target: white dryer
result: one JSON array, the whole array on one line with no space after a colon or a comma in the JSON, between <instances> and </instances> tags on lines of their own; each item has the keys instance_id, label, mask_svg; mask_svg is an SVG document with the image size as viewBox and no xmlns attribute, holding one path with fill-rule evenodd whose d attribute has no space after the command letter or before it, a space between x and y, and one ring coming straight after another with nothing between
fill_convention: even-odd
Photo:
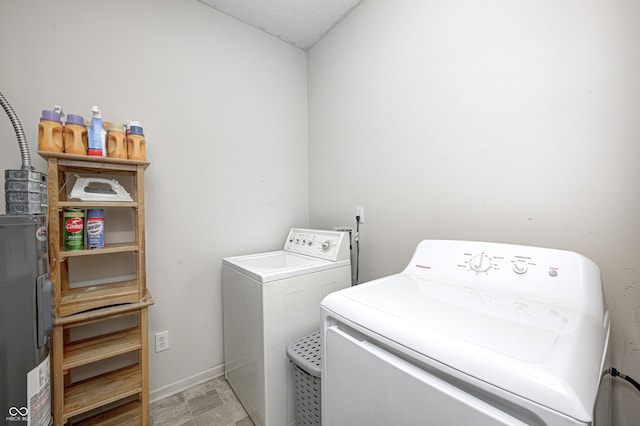
<instances>
[{"instance_id":1,"label":"white dryer","mask_svg":"<svg viewBox=\"0 0 640 426\"><path fill-rule=\"evenodd\" d=\"M574 252L492 243L426 240L419 244L409 264L403 272L331 294L322 301L322 392L321 396L323 424L334 426L347 425L539 425L560 426L592 425L605 426L609 425L611 377L604 373L608 367L609 313L604 306L599 267L590 260Z\"/></svg>"},{"instance_id":2,"label":"white dryer","mask_svg":"<svg viewBox=\"0 0 640 426\"><path fill-rule=\"evenodd\" d=\"M303 229L292 229L284 244L284 250L250 255L224 258L222 272L223 321L225 364L225 376L244 407L256 425L275 426L294 425L296 421L295 402L295 384L286 349L290 343L320 329L320 303L323 298L334 291L344 289L351 286L350 248L349 233Z\"/></svg>"}]
</instances>

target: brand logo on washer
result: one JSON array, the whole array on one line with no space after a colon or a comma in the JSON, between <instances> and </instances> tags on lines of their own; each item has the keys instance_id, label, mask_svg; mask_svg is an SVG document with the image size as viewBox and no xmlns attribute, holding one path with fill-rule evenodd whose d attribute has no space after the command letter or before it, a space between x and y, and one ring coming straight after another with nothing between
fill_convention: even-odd
<instances>
[{"instance_id":1,"label":"brand logo on washer","mask_svg":"<svg viewBox=\"0 0 640 426\"><path fill-rule=\"evenodd\" d=\"M80 218L71 218L66 221L65 226L66 230L71 233L79 233L83 231L83 220Z\"/></svg>"}]
</instances>

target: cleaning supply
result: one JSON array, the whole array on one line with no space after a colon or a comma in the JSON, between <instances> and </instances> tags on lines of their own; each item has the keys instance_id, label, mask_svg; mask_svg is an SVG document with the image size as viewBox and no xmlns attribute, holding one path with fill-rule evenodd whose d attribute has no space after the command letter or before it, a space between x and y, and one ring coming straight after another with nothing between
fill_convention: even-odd
<instances>
[{"instance_id":1,"label":"cleaning supply","mask_svg":"<svg viewBox=\"0 0 640 426\"><path fill-rule=\"evenodd\" d=\"M104 147L106 138L106 133L103 128L102 116L100 109L96 104L92 108L93 117L91 121L91 125L88 132L88 149L87 154L93 156L103 156L105 155L103 147Z\"/></svg>"},{"instance_id":2,"label":"cleaning supply","mask_svg":"<svg viewBox=\"0 0 640 426\"><path fill-rule=\"evenodd\" d=\"M42 110L42 114L38 128L38 150L43 151L63 153L63 126L58 112L47 110Z\"/></svg>"},{"instance_id":3,"label":"cleaning supply","mask_svg":"<svg viewBox=\"0 0 640 426\"><path fill-rule=\"evenodd\" d=\"M104 213L103 209L88 209L86 222L87 246L88 249L100 249L104 248L104 229L105 231Z\"/></svg>"},{"instance_id":4,"label":"cleaning supply","mask_svg":"<svg viewBox=\"0 0 640 426\"><path fill-rule=\"evenodd\" d=\"M70 251L73 250L80 250L84 248L84 210L80 209L66 209L63 214L64 236L64 250Z\"/></svg>"},{"instance_id":5,"label":"cleaning supply","mask_svg":"<svg viewBox=\"0 0 640 426\"><path fill-rule=\"evenodd\" d=\"M142 127L138 126L132 126L128 128L127 143L127 150L129 160L146 161L146 143Z\"/></svg>"},{"instance_id":6,"label":"cleaning supply","mask_svg":"<svg viewBox=\"0 0 640 426\"><path fill-rule=\"evenodd\" d=\"M128 158L127 151L126 137L125 136L123 124L115 122L111 122L109 128L107 135L107 147L108 157L115 158L126 159Z\"/></svg>"},{"instance_id":7,"label":"cleaning supply","mask_svg":"<svg viewBox=\"0 0 640 426\"><path fill-rule=\"evenodd\" d=\"M86 155L88 148L88 138L87 129L84 124L84 120L82 116L74 114L68 114L64 129L64 149L66 154Z\"/></svg>"}]
</instances>

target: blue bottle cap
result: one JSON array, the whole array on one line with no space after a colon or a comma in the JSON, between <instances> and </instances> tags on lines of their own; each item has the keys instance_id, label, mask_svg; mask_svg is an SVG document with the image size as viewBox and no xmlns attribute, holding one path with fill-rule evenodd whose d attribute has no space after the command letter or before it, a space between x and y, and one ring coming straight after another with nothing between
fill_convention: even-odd
<instances>
[{"instance_id":1,"label":"blue bottle cap","mask_svg":"<svg viewBox=\"0 0 640 426\"><path fill-rule=\"evenodd\" d=\"M79 115L73 114L68 114L67 117L66 124L70 124L83 126L85 125L83 117Z\"/></svg>"},{"instance_id":2,"label":"blue bottle cap","mask_svg":"<svg viewBox=\"0 0 640 426\"><path fill-rule=\"evenodd\" d=\"M139 135L144 136L143 129L142 127L138 126L131 126L129 129L129 134Z\"/></svg>"},{"instance_id":3,"label":"blue bottle cap","mask_svg":"<svg viewBox=\"0 0 640 426\"><path fill-rule=\"evenodd\" d=\"M42 110L42 113L41 120L44 120L57 122L61 122L60 114L57 112L50 110Z\"/></svg>"}]
</instances>

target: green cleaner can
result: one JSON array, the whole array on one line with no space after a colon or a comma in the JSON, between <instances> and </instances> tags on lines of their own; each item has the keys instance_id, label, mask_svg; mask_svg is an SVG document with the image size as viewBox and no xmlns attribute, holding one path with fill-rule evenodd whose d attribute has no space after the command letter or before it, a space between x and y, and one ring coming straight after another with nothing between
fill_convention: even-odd
<instances>
[{"instance_id":1,"label":"green cleaner can","mask_svg":"<svg viewBox=\"0 0 640 426\"><path fill-rule=\"evenodd\" d=\"M64 227L64 250L80 250L84 248L84 211L81 209L68 209L64 211L63 219Z\"/></svg>"}]
</instances>

